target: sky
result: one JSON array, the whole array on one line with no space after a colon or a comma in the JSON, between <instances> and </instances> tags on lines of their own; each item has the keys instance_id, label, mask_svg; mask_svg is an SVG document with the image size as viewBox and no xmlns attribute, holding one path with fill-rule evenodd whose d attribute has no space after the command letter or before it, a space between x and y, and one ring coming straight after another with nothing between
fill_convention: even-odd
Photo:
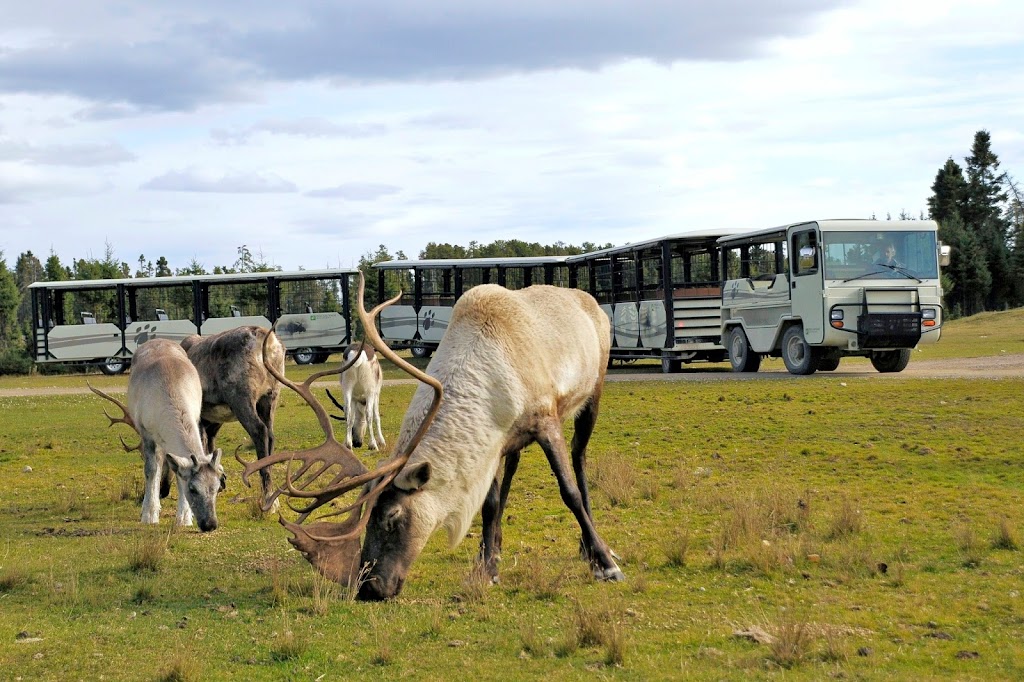
<instances>
[{"instance_id":1,"label":"sky","mask_svg":"<svg viewBox=\"0 0 1024 682\"><path fill-rule=\"evenodd\" d=\"M506 239L542 242L621 244L699 229L755 229L804 220L925 213L935 173L950 156L962 165L977 130L987 129L1004 171L1024 178L1024 4L1018 0L510 0L149 0L0 0L0 250L10 266L28 249L41 259L104 258L109 245L119 262L166 257L172 267L232 265L243 245L260 259L287 270L352 266L379 246L415 258L428 242L468 245Z\"/></svg>"}]
</instances>

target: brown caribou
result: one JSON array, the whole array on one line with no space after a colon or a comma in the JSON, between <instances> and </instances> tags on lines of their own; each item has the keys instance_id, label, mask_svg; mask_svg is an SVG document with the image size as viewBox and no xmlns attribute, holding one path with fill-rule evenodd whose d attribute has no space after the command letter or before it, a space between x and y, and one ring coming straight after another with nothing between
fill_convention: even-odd
<instances>
[{"instance_id":1,"label":"brown caribou","mask_svg":"<svg viewBox=\"0 0 1024 682\"><path fill-rule=\"evenodd\" d=\"M280 374L284 374L285 354L284 347L275 335L258 326L243 326L208 336L191 335L182 340L181 345L198 372L202 387L202 401L201 422L206 451L213 451L215 437L224 423L237 420L252 440L258 459L263 459L272 454L274 446L273 420L280 393L280 386L269 369L273 367ZM270 496L271 482L269 471L261 470L264 500Z\"/></svg>"}]
</instances>

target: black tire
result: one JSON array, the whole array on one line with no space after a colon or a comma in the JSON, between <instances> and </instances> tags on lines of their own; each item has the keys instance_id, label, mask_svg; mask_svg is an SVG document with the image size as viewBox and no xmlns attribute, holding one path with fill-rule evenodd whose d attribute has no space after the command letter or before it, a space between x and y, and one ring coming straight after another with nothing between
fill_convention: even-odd
<instances>
[{"instance_id":1,"label":"black tire","mask_svg":"<svg viewBox=\"0 0 1024 682\"><path fill-rule=\"evenodd\" d=\"M682 360L678 358L666 357L662 357L661 361L662 363L662 373L666 374L679 373L682 368Z\"/></svg>"},{"instance_id":2,"label":"black tire","mask_svg":"<svg viewBox=\"0 0 1024 682\"><path fill-rule=\"evenodd\" d=\"M827 357L819 359L818 368L819 371L834 371L839 367L841 356L837 356L833 357Z\"/></svg>"},{"instance_id":3,"label":"black tire","mask_svg":"<svg viewBox=\"0 0 1024 682\"><path fill-rule=\"evenodd\" d=\"M734 372L758 372L761 360L761 355L751 351L749 342L742 328L737 326L731 329L728 336L728 346L730 363Z\"/></svg>"},{"instance_id":4,"label":"black tire","mask_svg":"<svg viewBox=\"0 0 1024 682\"><path fill-rule=\"evenodd\" d=\"M905 369L909 363L911 355L911 349L903 349L891 351L876 351L872 353L870 360L875 369L882 373L892 373L899 372Z\"/></svg>"},{"instance_id":5,"label":"black tire","mask_svg":"<svg viewBox=\"0 0 1024 682\"><path fill-rule=\"evenodd\" d=\"M293 359L297 365L308 365L315 361L316 353L312 348L304 347L296 350L293 354Z\"/></svg>"},{"instance_id":6,"label":"black tire","mask_svg":"<svg viewBox=\"0 0 1024 682\"><path fill-rule=\"evenodd\" d=\"M416 358L428 358L432 353L432 349L425 345L421 344L415 344L410 349L412 356Z\"/></svg>"},{"instance_id":7,"label":"black tire","mask_svg":"<svg viewBox=\"0 0 1024 682\"><path fill-rule=\"evenodd\" d=\"M315 351L315 355L313 361L314 364L321 364L326 363L330 355L330 351L323 350Z\"/></svg>"},{"instance_id":8,"label":"black tire","mask_svg":"<svg viewBox=\"0 0 1024 682\"><path fill-rule=\"evenodd\" d=\"M121 358L108 358L105 360L100 360L99 368L102 373L109 376L121 374L125 372L128 368L129 364L128 360Z\"/></svg>"},{"instance_id":9,"label":"black tire","mask_svg":"<svg viewBox=\"0 0 1024 682\"><path fill-rule=\"evenodd\" d=\"M818 368L820 357L817 352L808 345L803 335L802 326L794 325L789 327L783 335L781 352L783 360L789 372L795 375L809 375L814 373Z\"/></svg>"}]
</instances>

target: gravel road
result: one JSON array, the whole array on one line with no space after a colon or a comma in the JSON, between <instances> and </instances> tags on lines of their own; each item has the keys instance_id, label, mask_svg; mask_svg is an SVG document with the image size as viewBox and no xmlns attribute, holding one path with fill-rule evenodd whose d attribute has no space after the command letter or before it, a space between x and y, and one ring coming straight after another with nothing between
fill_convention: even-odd
<instances>
[{"instance_id":1,"label":"gravel road","mask_svg":"<svg viewBox=\"0 0 1024 682\"><path fill-rule=\"evenodd\" d=\"M674 374L663 374L659 372L630 372L628 368L615 370L606 377L609 382L628 381L716 381L766 379L775 380L815 380L819 378L832 378L873 376L883 379L918 378L945 378L1014 379L1024 378L1024 354L1004 354L1006 355L972 358L954 358L934 360L912 360L903 372L891 374L879 374L868 363L862 362L841 364L839 370L832 372L819 372L809 377L794 377L787 372L781 360L775 359L765 360L760 371L752 374L738 374L725 370L705 371L699 363L684 367L682 372ZM47 395L65 395L90 393L88 389L83 387L43 387L0 389L0 397L17 397ZM412 384L415 380L407 379L385 380L385 385ZM316 384L330 386L335 382L325 380Z\"/></svg>"}]
</instances>

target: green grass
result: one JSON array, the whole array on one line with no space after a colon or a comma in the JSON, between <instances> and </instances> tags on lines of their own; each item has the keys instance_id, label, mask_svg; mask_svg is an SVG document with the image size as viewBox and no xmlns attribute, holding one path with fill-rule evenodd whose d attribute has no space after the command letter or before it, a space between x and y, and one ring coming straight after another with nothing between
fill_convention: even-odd
<instances>
[{"instance_id":1,"label":"green grass","mask_svg":"<svg viewBox=\"0 0 1024 682\"><path fill-rule=\"evenodd\" d=\"M0 399L0 671L9 679L337 679L750 679L1019 679L1024 677L1024 556L1018 546L1024 524L1024 452L1021 443L1024 380L878 380L872 375L705 382L608 383L589 459L596 527L621 557L626 583L595 583L577 556L578 528L562 504L543 455L535 446L525 452L509 501L499 586L481 587L471 574L480 528L452 552L439 533L415 563L401 597L390 604L361 604L318 582L273 518L253 519L235 462L228 459L229 487L219 500L220 529L208 535L187 528L169 535L175 499L165 500L159 530L140 526L138 500L116 493L141 467L136 454L124 454L92 394ZM317 425L301 400L287 393L276 419L280 449L317 443ZM414 386L386 388L381 408L386 434L394 435ZM226 452L247 441L238 425L227 425L219 439ZM973 336L953 323L941 344L977 346ZM774 639L762 645L732 634L755 626ZM1002 343L1013 339L1012 324L1007 324ZM370 465L377 455L359 452Z\"/></svg>"}]
</instances>

